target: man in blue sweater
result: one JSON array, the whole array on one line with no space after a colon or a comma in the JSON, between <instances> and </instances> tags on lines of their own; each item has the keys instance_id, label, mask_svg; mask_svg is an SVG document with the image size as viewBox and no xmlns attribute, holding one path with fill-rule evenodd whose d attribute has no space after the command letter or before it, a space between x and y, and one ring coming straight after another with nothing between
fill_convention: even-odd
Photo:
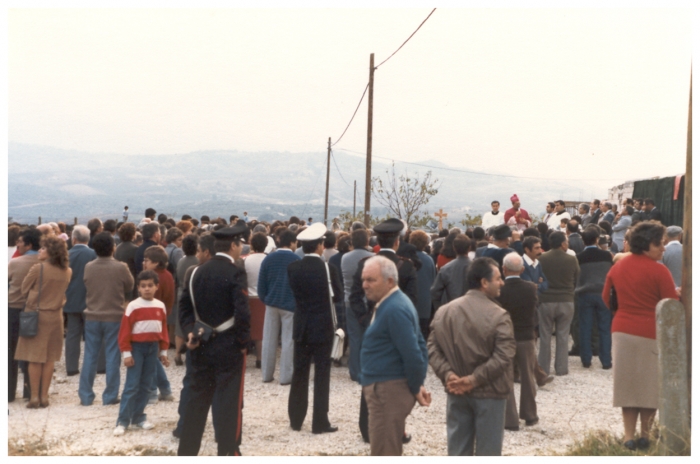
<instances>
[{"instance_id":1,"label":"man in blue sweater","mask_svg":"<svg viewBox=\"0 0 700 464\"><path fill-rule=\"evenodd\" d=\"M363 288L368 300L376 303L372 320L364 335L361 351L361 383L369 411L369 429L371 456L393 456L402 454L403 438L406 417L410 414L416 401L422 406L430 406L431 396L423 385L427 371L428 355L425 342L421 334L418 315L412 302L398 287L398 272L394 263L383 256L375 256L366 260L362 273Z\"/></svg>"},{"instance_id":2,"label":"man in blue sweater","mask_svg":"<svg viewBox=\"0 0 700 464\"><path fill-rule=\"evenodd\" d=\"M293 355L294 349L293 336L293 321L296 304L289 282L287 267L291 263L302 259L294 253L296 249L296 233L288 229L281 232L278 231L280 244L278 249L270 254L262 261L258 279L258 295L260 299L266 306L266 310L263 331L263 338L261 368L263 382L271 382L274 378L278 340L281 334L280 385L291 385L293 373Z\"/></svg>"}]
</instances>

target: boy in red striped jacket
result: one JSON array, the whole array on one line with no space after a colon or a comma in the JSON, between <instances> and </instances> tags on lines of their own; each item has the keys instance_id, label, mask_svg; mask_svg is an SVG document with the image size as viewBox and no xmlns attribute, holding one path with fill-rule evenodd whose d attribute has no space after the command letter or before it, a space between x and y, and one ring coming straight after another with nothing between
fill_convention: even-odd
<instances>
[{"instance_id":1,"label":"boy in red striped jacket","mask_svg":"<svg viewBox=\"0 0 700 464\"><path fill-rule=\"evenodd\" d=\"M115 436L123 435L129 424L145 430L155 428L153 424L146 421L144 410L148 402L149 390L152 383L158 357L164 366L168 366L167 350L169 345L166 310L164 303L154 297L158 287L158 275L153 271L141 271L136 280L140 297L129 303L122 318L118 341L120 350L123 354L124 364L128 369L125 383L121 398L120 409L116 427L114 431Z\"/></svg>"}]
</instances>

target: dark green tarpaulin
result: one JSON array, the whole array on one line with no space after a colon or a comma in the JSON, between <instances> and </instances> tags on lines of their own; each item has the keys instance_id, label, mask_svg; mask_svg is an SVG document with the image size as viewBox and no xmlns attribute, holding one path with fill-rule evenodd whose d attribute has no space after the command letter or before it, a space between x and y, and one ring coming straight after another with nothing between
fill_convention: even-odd
<instances>
[{"instance_id":1,"label":"dark green tarpaulin","mask_svg":"<svg viewBox=\"0 0 700 464\"><path fill-rule=\"evenodd\" d=\"M669 177L657 179L638 181L634 183L634 187L633 198L651 198L655 203L656 207L660 210L662 217L662 221L665 226L675 225L683 227L684 199L685 176L682 176L678 194L678 199L674 201L674 190L676 177Z\"/></svg>"}]
</instances>

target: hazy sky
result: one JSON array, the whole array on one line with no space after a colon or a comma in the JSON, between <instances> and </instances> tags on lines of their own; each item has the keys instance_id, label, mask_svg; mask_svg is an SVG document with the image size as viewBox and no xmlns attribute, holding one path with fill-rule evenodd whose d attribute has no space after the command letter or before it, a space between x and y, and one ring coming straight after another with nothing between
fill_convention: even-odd
<instances>
[{"instance_id":1,"label":"hazy sky","mask_svg":"<svg viewBox=\"0 0 700 464\"><path fill-rule=\"evenodd\" d=\"M94 152L168 154L214 149L256 151L323 152L330 136L335 142L346 126L368 81L369 54L374 52L376 65L396 50L430 12L432 4L408 9L10 9L8 13L9 141ZM438 8L405 47L375 72L374 105L374 155L406 161L438 160L451 165L485 171L549 178L606 178L620 180L684 173L692 40L692 9L654 9ZM366 148L367 112L366 98L349 130L336 147L364 153Z\"/></svg>"}]
</instances>

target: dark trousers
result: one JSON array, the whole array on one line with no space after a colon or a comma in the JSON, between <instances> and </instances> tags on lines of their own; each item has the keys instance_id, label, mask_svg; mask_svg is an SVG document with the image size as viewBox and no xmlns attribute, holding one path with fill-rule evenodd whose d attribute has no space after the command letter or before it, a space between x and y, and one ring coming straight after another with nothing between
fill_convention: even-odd
<instances>
[{"instance_id":1,"label":"dark trousers","mask_svg":"<svg viewBox=\"0 0 700 464\"><path fill-rule=\"evenodd\" d=\"M594 326L598 328L599 351L598 350L600 360L603 366L610 366L612 362L611 355L611 328L612 314L605 304L600 294L594 293L585 293L577 295L580 350L579 351L581 359L584 364L590 364L593 353L591 340ZM597 324L593 323L597 320Z\"/></svg>"},{"instance_id":2,"label":"dark trousers","mask_svg":"<svg viewBox=\"0 0 700 464\"><path fill-rule=\"evenodd\" d=\"M185 358L186 373L183 379L183 387L180 394L180 398L178 408L179 419L176 428L176 434L181 435L185 410L191 396L192 368L191 356L190 356L189 351Z\"/></svg>"},{"instance_id":3,"label":"dark trousers","mask_svg":"<svg viewBox=\"0 0 700 464\"><path fill-rule=\"evenodd\" d=\"M294 368L288 404L288 411L291 427L296 430L301 429L308 409L308 395L310 368L312 358L314 363L314 400L312 420L312 432L320 432L331 426L328 418L329 402L331 358L332 342L320 344L304 344L294 341Z\"/></svg>"},{"instance_id":4,"label":"dark trousers","mask_svg":"<svg viewBox=\"0 0 700 464\"><path fill-rule=\"evenodd\" d=\"M27 363L18 361L14 359L19 337L19 315L22 311L22 308L8 308L8 338L9 342L8 349L8 365L9 369L8 382L8 403L15 400L18 378L18 371L21 364L25 384L24 389L24 396L29 398L29 378L27 370Z\"/></svg>"},{"instance_id":5,"label":"dark trousers","mask_svg":"<svg viewBox=\"0 0 700 464\"><path fill-rule=\"evenodd\" d=\"M505 427L519 427L519 418L528 421L538 419L536 400L535 400L537 389L534 366L537 364L535 352L535 340L519 341L516 342L516 352L513 365L517 365L520 371L521 386L520 387L520 402L519 415L516 403L514 389L510 393L506 405Z\"/></svg>"},{"instance_id":6,"label":"dark trousers","mask_svg":"<svg viewBox=\"0 0 700 464\"><path fill-rule=\"evenodd\" d=\"M574 308L574 317L572 321L570 330L573 341L573 345L570 351L571 355L577 356L581 355L580 350L580 308L579 299L577 295L574 300L575 305ZM599 352L598 348L599 346L599 340L598 327L594 314L594 321L592 325L591 342L593 356L597 356Z\"/></svg>"},{"instance_id":7,"label":"dark trousers","mask_svg":"<svg viewBox=\"0 0 700 464\"><path fill-rule=\"evenodd\" d=\"M362 438L365 442L369 443L370 440L369 435L369 415L367 402L363 392L361 392L360 414L359 417L359 426Z\"/></svg>"},{"instance_id":8,"label":"dark trousers","mask_svg":"<svg viewBox=\"0 0 700 464\"><path fill-rule=\"evenodd\" d=\"M425 341L427 342L430 331L430 325L431 319L427 318L423 319L422 317L419 321L420 329Z\"/></svg>"},{"instance_id":9,"label":"dark trousers","mask_svg":"<svg viewBox=\"0 0 700 464\"><path fill-rule=\"evenodd\" d=\"M185 406L182 430L178 451L179 456L194 456L198 455L210 405L212 410L213 424L218 448L217 452L219 456L231 455L240 456L242 414L246 355L240 352L233 352L225 364L216 359L212 359L203 354L200 348L188 353L188 357L192 356L192 381L190 391L191 395Z\"/></svg>"}]
</instances>

